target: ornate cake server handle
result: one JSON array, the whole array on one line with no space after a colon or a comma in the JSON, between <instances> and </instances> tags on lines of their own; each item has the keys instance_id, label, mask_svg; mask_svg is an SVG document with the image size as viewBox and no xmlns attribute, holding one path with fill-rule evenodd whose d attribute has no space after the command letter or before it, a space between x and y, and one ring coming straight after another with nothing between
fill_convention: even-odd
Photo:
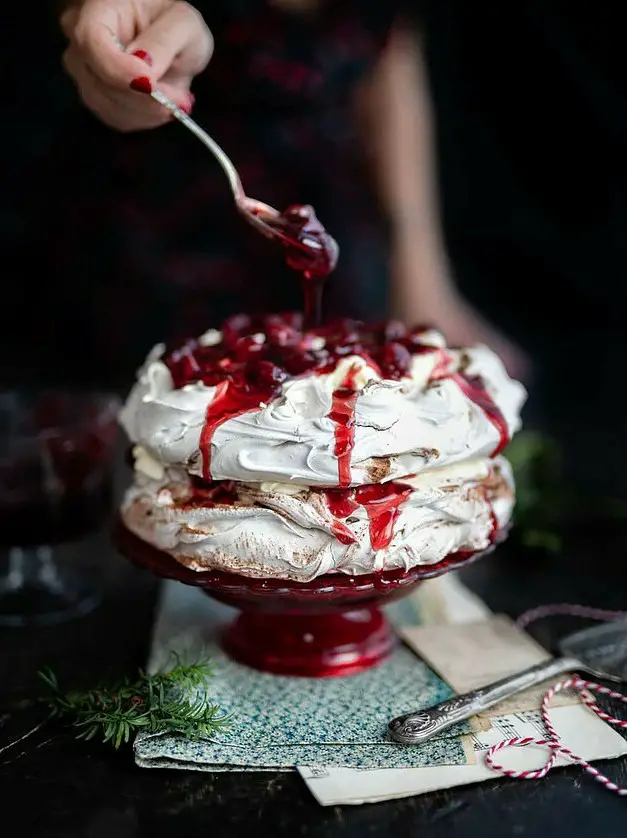
<instances>
[{"instance_id":1,"label":"ornate cake server handle","mask_svg":"<svg viewBox=\"0 0 627 838\"><path fill-rule=\"evenodd\" d=\"M454 725L490 708L501 701L527 689L566 672L587 670L583 663L572 656L550 659L521 672L465 694L459 695L424 710L405 714L394 719L388 725L390 736L397 742L404 744L420 744Z\"/></svg>"}]
</instances>

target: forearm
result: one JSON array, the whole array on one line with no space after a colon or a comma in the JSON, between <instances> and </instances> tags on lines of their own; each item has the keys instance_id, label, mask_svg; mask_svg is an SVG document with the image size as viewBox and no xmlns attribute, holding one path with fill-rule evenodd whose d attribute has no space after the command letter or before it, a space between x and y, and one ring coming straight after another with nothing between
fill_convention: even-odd
<instances>
[{"instance_id":1,"label":"forearm","mask_svg":"<svg viewBox=\"0 0 627 838\"><path fill-rule=\"evenodd\" d=\"M392 307L401 312L407 305L415 311L418 297L442 291L449 284L447 264L440 225L431 105L428 84L418 36L404 30L396 30L371 82L363 92L360 104L365 132L365 141L383 205L390 219L392 235L392 258L395 268L392 272ZM411 271L403 262L412 262Z\"/></svg>"}]
</instances>

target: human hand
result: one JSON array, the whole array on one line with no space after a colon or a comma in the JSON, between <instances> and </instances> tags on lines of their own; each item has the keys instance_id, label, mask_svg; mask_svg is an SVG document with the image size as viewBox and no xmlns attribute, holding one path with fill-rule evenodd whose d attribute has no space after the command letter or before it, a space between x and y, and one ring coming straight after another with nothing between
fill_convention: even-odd
<instances>
[{"instance_id":1,"label":"human hand","mask_svg":"<svg viewBox=\"0 0 627 838\"><path fill-rule=\"evenodd\" d=\"M460 293L452 280L446 258L441 248L400 247L393 253L392 266L392 285L394 314L409 325L424 324L433 326L443 333L449 345L455 347L467 347L480 344L488 345L501 359L509 375L528 383L532 375L531 359L524 350L481 315Z\"/></svg>"},{"instance_id":2,"label":"human hand","mask_svg":"<svg viewBox=\"0 0 627 838\"><path fill-rule=\"evenodd\" d=\"M455 291L429 300L425 299L424 304L420 308L421 319L431 323L443 333L449 345L456 347L467 347L480 344L484 344L491 348L501 359L509 375L519 380L529 381L531 374L531 361L523 349L510 339L484 317L467 301Z\"/></svg>"},{"instance_id":3,"label":"human hand","mask_svg":"<svg viewBox=\"0 0 627 838\"><path fill-rule=\"evenodd\" d=\"M169 98L189 114L194 103L190 88L193 78L207 66L213 50L213 38L201 15L193 6L180 0L84 0L79 5L71 6L61 17L61 26L70 44L62 57L65 69L75 82L84 104L105 124L120 131L135 131L157 127L171 120L171 114L146 94L156 85Z\"/></svg>"}]
</instances>

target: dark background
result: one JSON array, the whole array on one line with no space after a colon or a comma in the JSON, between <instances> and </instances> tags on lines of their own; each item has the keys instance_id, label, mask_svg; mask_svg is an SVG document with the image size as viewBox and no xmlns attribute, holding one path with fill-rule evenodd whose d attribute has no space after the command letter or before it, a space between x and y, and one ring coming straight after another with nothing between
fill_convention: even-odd
<instances>
[{"instance_id":1,"label":"dark background","mask_svg":"<svg viewBox=\"0 0 627 838\"><path fill-rule=\"evenodd\" d=\"M462 291L533 354L536 369L526 418L560 439L567 453L566 480L596 495L624 495L627 454L625 379L625 325L627 249L627 75L624 69L624 32L617 19L618 4L602 0L589 4L533 0L519 5L441 0L422 9L436 114L443 217L449 250ZM99 745L80 745L54 726L0 754L0 823L6 836L116 836L230 834L239 830L278 836L362 835L530 836L558 830L614 838L625 832L625 804L571 768L541 783L501 782L370 807L320 810L297 777L289 775L206 775L135 769L129 753L113 755ZM3 384L23 382L25 370L43 382L54 372L71 379L76 358L59 358L44 337L56 305L72 305L48 279L46 253L33 249L33 230L46 221L38 215L58 137L89 123L58 63L62 47L51 4L15 5L2 52L11 71L4 83L2 242L3 248L0 366ZM103 547L100 561L107 577L105 603L87 619L44 631L3 632L0 638L0 749L29 728L41 713L33 703L37 668L50 664L68 686L89 686L105 675L131 674L146 660L157 583ZM582 530L568 525L565 549L555 557L505 549L468 572L467 581L494 608L516 614L537 603L566 600L602 607L625 608L625 526L617 522ZM607 768L618 781L627 782L624 760ZM567 627L559 623L540 635L546 643Z\"/></svg>"},{"instance_id":2,"label":"dark background","mask_svg":"<svg viewBox=\"0 0 627 838\"><path fill-rule=\"evenodd\" d=\"M420 3L412 20L424 30L436 120L442 213L448 249L462 292L529 352L536 364L525 420L559 439L566 450L566 480L599 495L626 495L627 437L625 433L625 313L627 305L627 75L624 71L623 31L616 16L617 4L602 0L592 5L546 0L499 7L485 0ZM71 311L76 302L47 271L47 254L34 244L47 219L39 216L63 138L88 144L96 121L79 106L76 96L58 61L64 44L57 31L54 2L32 7L25 3L12 10L15 19L2 48L12 70L5 88L4 183L0 229L5 257L0 327L0 374L5 385L24 380L25 370L42 380L70 380L81 359L62 355L50 334L51 320L60 305ZM127 368L115 384L123 391L131 384Z\"/></svg>"},{"instance_id":3,"label":"dark background","mask_svg":"<svg viewBox=\"0 0 627 838\"><path fill-rule=\"evenodd\" d=\"M526 418L560 440L566 453L566 481L586 492L624 494L627 453L625 430L625 401L627 270L627 78L623 65L623 46L614 3L577 4L553 0L537 0L516 4L447 0L426 5L427 50L437 122L442 211L448 246L461 290L533 355L535 366Z\"/></svg>"}]
</instances>

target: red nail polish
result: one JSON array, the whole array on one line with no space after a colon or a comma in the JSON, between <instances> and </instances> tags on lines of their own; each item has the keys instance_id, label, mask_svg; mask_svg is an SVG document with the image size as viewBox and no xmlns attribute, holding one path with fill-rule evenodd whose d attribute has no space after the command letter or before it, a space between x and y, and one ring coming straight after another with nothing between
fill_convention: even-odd
<instances>
[{"instance_id":1,"label":"red nail polish","mask_svg":"<svg viewBox=\"0 0 627 838\"><path fill-rule=\"evenodd\" d=\"M142 76L143 77L138 77L132 80L130 84L130 88L138 92L150 95L152 91L152 85L150 80L148 77Z\"/></svg>"},{"instance_id":2,"label":"red nail polish","mask_svg":"<svg viewBox=\"0 0 627 838\"><path fill-rule=\"evenodd\" d=\"M195 97L193 93L188 92L188 102L183 104L178 105L179 109L188 115L191 115L195 101Z\"/></svg>"},{"instance_id":3,"label":"red nail polish","mask_svg":"<svg viewBox=\"0 0 627 838\"><path fill-rule=\"evenodd\" d=\"M145 62L148 66L152 66L153 63L152 58L150 53L142 49L140 49L133 52L132 55L139 58Z\"/></svg>"}]
</instances>

